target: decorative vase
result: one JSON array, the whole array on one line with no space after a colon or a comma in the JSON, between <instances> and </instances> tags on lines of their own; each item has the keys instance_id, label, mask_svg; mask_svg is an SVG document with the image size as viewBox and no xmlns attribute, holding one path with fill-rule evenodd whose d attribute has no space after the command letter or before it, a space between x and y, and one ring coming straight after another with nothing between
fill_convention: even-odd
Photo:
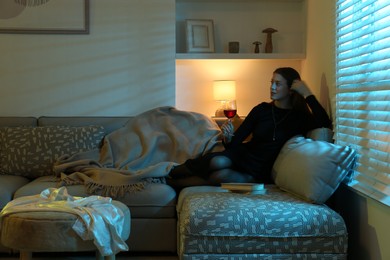
<instances>
[{"instance_id":1,"label":"decorative vase","mask_svg":"<svg viewBox=\"0 0 390 260\"><path fill-rule=\"evenodd\" d=\"M239 42L229 42L229 53L239 53Z\"/></svg>"},{"instance_id":2,"label":"decorative vase","mask_svg":"<svg viewBox=\"0 0 390 260\"><path fill-rule=\"evenodd\" d=\"M255 45L254 53L259 53L260 52L260 48L259 47L262 43L258 41L256 41L252 43Z\"/></svg>"},{"instance_id":3,"label":"decorative vase","mask_svg":"<svg viewBox=\"0 0 390 260\"><path fill-rule=\"evenodd\" d=\"M265 49L265 53L272 53L273 51L272 34L275 32L277 32L277 30L272 28L266 28L268 29L264 29L262 32L267 34Z\"/></svg>"}]
</instances>

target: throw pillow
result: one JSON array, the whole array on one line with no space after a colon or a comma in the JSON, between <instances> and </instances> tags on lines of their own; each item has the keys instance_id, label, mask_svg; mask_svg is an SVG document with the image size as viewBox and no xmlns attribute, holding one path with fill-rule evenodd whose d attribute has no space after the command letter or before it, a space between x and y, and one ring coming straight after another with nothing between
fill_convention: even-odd
<instances>
[{"instance_id":1,"label":"throw pillow","mask_svg":"<svg viewBox=\"0 0 390 260\"><path fill-rule=\"evenodd\" d=\"M18 175L33 178L53 174L53 163L62 155L71 155L75 153L82 152L98 148L105 134L103 126L67 127L69 126L47 126L43 127L0 127L0 174Z\"/></svg>"},{"instance_id":2,"label":"throw pillow","mask_svg":"<svg viewBox=\"0 0 390 260\"><path fill-rule=\"evenodd\" d=\"M352 171L355 163L356 153L353 149L347 146L338 145L323 141L315 141L311 139L307 139L301 136L296 136L287 141L281 150L273 166L273 177L276 185L282 189L308 201L313 203L322 204L331 196L347 174Z\"/></svg>"},{"instance_id":3,"label":"throw pillow","mask_svg":"<svg viewBox=\"0 0 390 260\"><path fill-rule=\"evenodd\" d=\"M317 128L312 130L307 133L306 137L314 140L325 141L332 143L333 143L333 132L331 129L327 128Z\"/></svg>"}]
</instances>

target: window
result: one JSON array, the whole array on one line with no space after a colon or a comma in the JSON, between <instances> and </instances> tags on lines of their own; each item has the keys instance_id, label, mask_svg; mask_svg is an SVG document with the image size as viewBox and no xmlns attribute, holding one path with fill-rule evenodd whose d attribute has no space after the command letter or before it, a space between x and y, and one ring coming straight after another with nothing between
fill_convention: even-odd
<instances>
[{"instance_id":1,"label":"window","mask_svg":"<svg viewBox=\"0 0 390 260\"><path fill-rule=\"evenodd\" d=\"M336 100L336 132L335 139L338 144L349 145L356 149L359 154L356 170L350 181L349 186L385 204L390 206L390 4L388 0L337 0L336 5L336 82L337 87Z\"/></svg>"}]
</instances>

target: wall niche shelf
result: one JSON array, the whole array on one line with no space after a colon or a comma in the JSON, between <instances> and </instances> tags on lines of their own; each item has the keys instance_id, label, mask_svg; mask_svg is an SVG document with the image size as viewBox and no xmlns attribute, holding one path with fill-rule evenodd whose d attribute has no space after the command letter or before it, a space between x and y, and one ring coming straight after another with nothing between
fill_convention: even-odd
<instances>
[{"instance_id":1,"label":"wall niche shelf","mask_svg":"<svg viewBox=\"0 0 390 260\"><path fill-rule=\"evenodd\" d=\"M214 114L218 104L212 98L212 81L221 79L236 80L238 88L237 93L240 115L247 115L258 102L270 100L268 88L270 78L276 67L292 67L300 71L306 59L306 36L307 0L176 0L176 92L176 106L180 109L199 112L207 115ZM189 52L187 45L186 19L200 19L213 20L214 26L214 39L215 47L213 52ZM267 28L273 28L279 31L272 35L273 49L272 53L265 53L266 34L261 31ZM229 53L229 45L230 41L239 41L239 53ZM261 41L259 53L255 53L255 41ZM265 90L258 87L264 86Z\"/></svg>"},{"instance_id":2,"label":"wall niche shelf","mask_svg":"<svg viewBox=\"0 0 390 260\"><path fill-rule=\"evenodd\" d=\"M227 53L176 53L176 60L193 59L254 59L258 60L277 59L303 60L307 57L302 53L239 53L235 54Z\"/></svg>"},{"instance_id":3,"label":"wall niche shelf","mask_svg":"<svg viewBox=\"0 0 390 260\"><path fill-rule=\"evenodd\" d=\"M306 41L306 13L305 0L247 0L243 1L231 0L176 0L176 59L254 59L258 60L269 59L288 59L301 60L305 59ZM186 19L209 19L213 20L215 53L187 53L186 42L186 32L185 23ZM279 30L273 34L273 53L265 53L266 35L263 30L270 27ZM232 41L238 41L240 46L240 53L228 53L228 43ZM260 53L254 53L254 41L261 41Z\"/></svg>"}]
</instances>

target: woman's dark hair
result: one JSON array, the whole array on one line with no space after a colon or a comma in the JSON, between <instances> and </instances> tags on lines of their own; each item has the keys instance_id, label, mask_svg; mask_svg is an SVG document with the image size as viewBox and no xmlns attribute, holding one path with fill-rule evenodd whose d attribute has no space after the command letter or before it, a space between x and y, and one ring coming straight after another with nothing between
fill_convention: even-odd
<instances>
[{"instance_id":1,"label":"woman's dark hair","mask_svg":"<svg viewBox=\"0 0 390 260\"><path fill-rule=\"evenodd\" d=\"M294 80L301 80L300 74L294 69L290 67L280 67L282 68L278 68L273 72L280 75L287 81L287 85L290 89L292 85ZM293 109L305 112L306 113L311 113L311 112L305 100L301 95L294 91L292 91L291 95L292 105Z\"/></svg>"},{"instance_id":2,"label":"woman's dark hair","mask_svg":"<svg viewBox=\"0 0 390 260\"><path fill-rule=\"evenodd\" d=\"M274 73L281 75L284 79L286 79L288 87L291 88L292 84L294 80L301 80L300 74L294 69L290 67L282 67L275 70Z\"/></svg>"}]
</instances>

